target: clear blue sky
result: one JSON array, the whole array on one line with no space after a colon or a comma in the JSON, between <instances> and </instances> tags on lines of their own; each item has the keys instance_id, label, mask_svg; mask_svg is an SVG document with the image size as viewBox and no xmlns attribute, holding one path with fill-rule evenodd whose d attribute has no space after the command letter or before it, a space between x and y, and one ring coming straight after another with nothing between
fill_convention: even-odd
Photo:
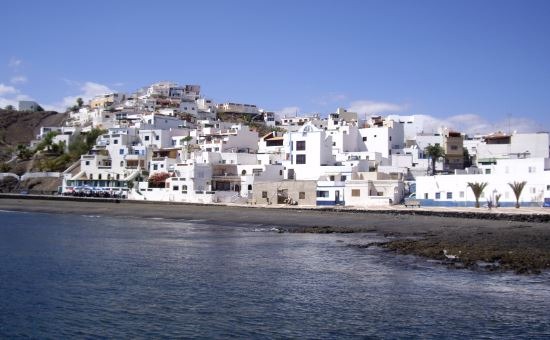
<instances>
[{"instance_id":1,"label":"clear blue sky","mask_svg":"<svg viewBox=\"0 0 550 340\"><path fill-rule=\"evenodd\" d=\"M46 105L59 105L64 98L82 94L86 83L91 82L122 91L130 91L158 80L170 80L201 85L204 94L219 102L230 101L253 103L265 109L327 113L339 106L367 111L377 108L386 113L423 114L443 119L467 120L468 114L489 122L501 122L510 117L516 121L550 130L550 1L228 1L53 1L7 1L2 4L0 67L0 104L28 96Z\"/></svg>"}]
</instances>

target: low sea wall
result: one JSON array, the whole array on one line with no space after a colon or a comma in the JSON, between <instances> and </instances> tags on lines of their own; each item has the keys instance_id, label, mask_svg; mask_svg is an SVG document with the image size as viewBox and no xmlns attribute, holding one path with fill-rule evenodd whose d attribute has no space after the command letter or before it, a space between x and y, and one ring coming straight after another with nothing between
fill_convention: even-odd
<instances>
[{"instance_id":1,"label":"low sea wall","mask_svg":"<svg viewBox=\"0 0 550 340\"><path fill-rule=\"evenodd\" d=\"M431 216L456 218L513 221L543 223L550 222L550 213L521 213L519 210L512 213L498 212L496 208L491 211L475 211L477 208L472 208L472 211L435 210L417 208L405 209L359 209L335 207L324 207L274 206L266 207L262 206L236 205L235 209L261 209L292 210L326 212L334 212L348 214L375 214ZM85 202L103 202L140 204L167 205L209 206L213 207L218 206L232 207L232 205L209 203L160 202L158 201L140 201L123 199L107 198L97 198L79 197L56 195L36 195L6 194L0 193L0 199L4 198L9 199L40 200L72 201Z\"/></svg>"}]
</instances>

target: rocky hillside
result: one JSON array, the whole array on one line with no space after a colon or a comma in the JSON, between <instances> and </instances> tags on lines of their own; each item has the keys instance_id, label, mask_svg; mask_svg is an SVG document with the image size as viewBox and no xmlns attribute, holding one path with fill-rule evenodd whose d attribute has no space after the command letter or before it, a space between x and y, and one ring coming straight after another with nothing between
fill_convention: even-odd
<instances>
[{"instance_id":1,"label":"rocky hillside","mask_svg":"<svg viewBox=\"0 0 550 340\"><path fill-rule=\"evenodd\" d=\"M59 113L52 111L30 112L23 112L0 109L0 162L8 160L11 156L11 150L19 144L28 144L32 140L36 138L41 126L61 126L67 118L67 114L63 113Z\"/></svg>"}]
</instances>

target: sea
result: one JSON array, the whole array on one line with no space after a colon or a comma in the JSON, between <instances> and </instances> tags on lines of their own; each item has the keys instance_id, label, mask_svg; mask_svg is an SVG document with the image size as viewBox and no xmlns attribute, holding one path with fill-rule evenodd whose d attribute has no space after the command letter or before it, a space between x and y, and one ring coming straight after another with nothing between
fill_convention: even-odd
<instances>
[{"instance_id":1,"label":"sea","mask_svg":"<svg viewBox=\"0 0 550 340\"><path fill-rule=\"evenodd\" d=\"M85 215L28 213L0 211L0 339L27 338L230 338L247 339L256 338L331 339L362 338L458 338L463 339L550 338L550 275L521 276L510 273L490 273L451 269L427 259L391 253L377 248L362 248L357 245L383 240L383 236L372 234L300 234L280 233L270 225L216 225L199 220L143 219Z\"/></svg>"}]
</instances>

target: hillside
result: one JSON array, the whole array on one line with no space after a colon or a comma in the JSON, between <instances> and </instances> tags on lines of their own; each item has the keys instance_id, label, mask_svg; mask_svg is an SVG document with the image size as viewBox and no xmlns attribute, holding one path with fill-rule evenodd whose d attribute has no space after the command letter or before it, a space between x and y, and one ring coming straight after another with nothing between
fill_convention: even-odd
<instances>
[{"instance_id":1,"label":"hillside","mask_svg":"<svg viewBox=\"0 0 550 340\"><path fill-rule=\"evenodd\" d=\"M29 144L31 140L35 139L39 131L41 126L59 126L63 124L67 117L66 113L59 113L52 111L30 112L23 112L0 109L0 161L7 161L11 156L11 149L15 147L19 144Z\"/></svg>"}]
</instances>

